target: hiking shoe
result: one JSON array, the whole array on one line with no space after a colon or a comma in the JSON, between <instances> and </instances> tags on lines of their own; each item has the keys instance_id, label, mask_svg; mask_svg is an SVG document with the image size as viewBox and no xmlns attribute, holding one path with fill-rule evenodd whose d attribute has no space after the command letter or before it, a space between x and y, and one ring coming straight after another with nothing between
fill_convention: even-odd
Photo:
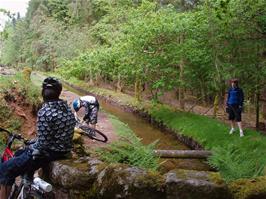
<instances>
[{"instance_id":1,"label":"hiking shoe","mask_svg":"<svg viewBox=\"0 0 266 199\"><path fill-rule=\"evenodd\" d=\"M234 127L233 129L232 127L229 133L229 134L233 134L235 131Z\"/></svg>"}]
</instances>

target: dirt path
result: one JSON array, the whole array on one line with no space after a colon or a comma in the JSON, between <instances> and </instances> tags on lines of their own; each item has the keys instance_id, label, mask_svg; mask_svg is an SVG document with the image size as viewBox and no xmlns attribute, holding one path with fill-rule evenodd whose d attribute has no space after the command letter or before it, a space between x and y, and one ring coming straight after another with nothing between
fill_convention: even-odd
<instances>
[{"instance_id":1,"label":"dirt path","mask_svg":"<svg viewBox=\"0 0 266 199\"><path fill-rule=\"evenodd\" d=\"M96 128L105 134L108 138L108 143L110 143L118 139L117 135L115 134L114 129L106 114L100 110L98 114L98 124L97 122ZM74 99L79 97L78 95L72 92L67 90L63 90L61 94L61 99L67 100L68 104L71 105ZM104 146L107 144L95 141L94 141L84 136L84 143L86 147L95 147ZM81 119L84 115L84 110L82 107L78 114L80 117Z\"/></svg>"}]
</instances>

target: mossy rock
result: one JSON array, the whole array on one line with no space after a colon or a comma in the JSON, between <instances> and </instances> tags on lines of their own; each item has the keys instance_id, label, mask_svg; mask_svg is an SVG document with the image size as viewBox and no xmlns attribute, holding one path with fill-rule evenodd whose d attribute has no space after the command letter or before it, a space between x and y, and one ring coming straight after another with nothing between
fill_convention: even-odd
<instances>
[{"instance_id":1,"label":"mossy rock","mask_svg":"<svg viewBox=\"0 0 266 199\"><path fill-rule=\"evenodd\" d=\"M201 171L187 170L178 169L169 172L165 174L167 199L225 199L231 199L232 197L229 190L227 186L222 179L219 173L205 171Z\"/></svg>"},{"instance_id":2,"label":"mossy rock","mask_svg":"<svg viewBox=\"0 0 266 199\"><path fill-rule=\"evenodd\" d=\"M82 144L83 143L82 140L81 134L78 132L76 132L76 129L73 136L73 143L76 144Z\"/></svg>"},{"instance_id":3,"label":"mossy rock","mask_svg":"<svg viewBox=\"0 0 266 199\"><path fill-rule=\"evenodd\" d=\"M164 185L163 177L158 174L151 173L136 167L128 167L127 165L119 164L111 164L99 173L97 180L94 184L94 192L97 193L96 198L119 198L136 199L134 198L143 199L149 198L158 199L165 198Z\"/></svg>"},{"instance_id":4,"label":"mossy rock","mask_svg":"<svg viewBox=\"0 0 266 199\"><path fill-rule=\"evenodd\" d=\"M23 68L23 73L22 71L23 77L24 79L28 81L30 80L31 72L32 74L32 69L28 67L24 67L26 68Z\"/></svg>"},{"instance_id":5,"label":"mossy rock","mask_svg":"<svg viewBox=\"0 0 266 199\"><path fill-rule=\"evenodd\" d=\"M76 160L76 161L72 159L67 159L69 160L65 160L55 161L51 163L50 164L50 169L49 173L50 179L52 183L57 185L66 189L71 189L86 190L91 186L94 181L94 180L88 173L88 166L87 162L81 162Z\"/></svg>"},{"instance_id":6,"label":"mossy rock","mask_svg":"<svg viewBox=\"0 0 266 199\"><path fill-rule=\"evenodd\" d=\"M266 176L263 176L252 179L242 179L234 181L229 184L229 188L234 196L235 199L265 199L266 197Z\"/></svg>"},{"instance_id":7,"label":"mossy rock","mask_svg":"<svg viewBox=\"0 0 266 199\"><path fill-rule=\"evenodd\" d=\"M83 139L80 133L75 130L74 132L73 141L74 146L73 151L78 157L83 157L88 155L88 154L85 149Z\"/></svg>"}]
</instances>

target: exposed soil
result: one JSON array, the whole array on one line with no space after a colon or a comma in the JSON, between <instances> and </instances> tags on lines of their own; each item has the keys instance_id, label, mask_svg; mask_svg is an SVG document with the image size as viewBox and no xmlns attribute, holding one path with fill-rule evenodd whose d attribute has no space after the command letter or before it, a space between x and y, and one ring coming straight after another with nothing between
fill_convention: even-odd
<instances>
[{"instance_id":1,"label":"exposed soil","mask_svg":"<svg viewBox=\"0 0 266 199\"><path fill-rule=\"evenodd\" d=\"M28 106L22 106L16 103L13 102L10 104L16 115L20 117L22 120L23 121L21 129L21 133L27 137L34 137L32 136L36 135L36 117L32 112L32 107Z\"/></svg>"},{"instance_id":2,"label":"exposed soil","mask_svg":"<svg viewBox=\"0 0 266 199\"><path fill-rule=\"evenodd\" d=\"M21 119L22 123L22 125L20 131L25 137L29 138L34 137L35 134L36 136L36 115L34 115L33 107L27 103L26 104L25 98L18 93L15 89L12 89L11 92L6 95L5 98L9 103L12 110L15 115Z\"/></svg>"}]
</instances>

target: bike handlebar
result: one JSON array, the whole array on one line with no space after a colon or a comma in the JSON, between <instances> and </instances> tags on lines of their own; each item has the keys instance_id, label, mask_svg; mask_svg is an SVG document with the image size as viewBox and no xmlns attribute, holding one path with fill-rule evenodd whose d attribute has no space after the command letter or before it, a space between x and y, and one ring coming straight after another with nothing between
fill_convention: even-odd
<instances>
[{"instance_id":1,"label":"bike handlebar","mask_svg":"<svg viewBox=\"0 0 266 199\"><path fill-rule=\"evenodd\" d=\"M21 136L23 135L20 134L12 133L6 129L0 127L0 133L2 131L7 133L10 139L12 136L13 140L16 139L22 141L26 146L29 142L29 140L28 140Z\"/></svg>"}]
</instances>

